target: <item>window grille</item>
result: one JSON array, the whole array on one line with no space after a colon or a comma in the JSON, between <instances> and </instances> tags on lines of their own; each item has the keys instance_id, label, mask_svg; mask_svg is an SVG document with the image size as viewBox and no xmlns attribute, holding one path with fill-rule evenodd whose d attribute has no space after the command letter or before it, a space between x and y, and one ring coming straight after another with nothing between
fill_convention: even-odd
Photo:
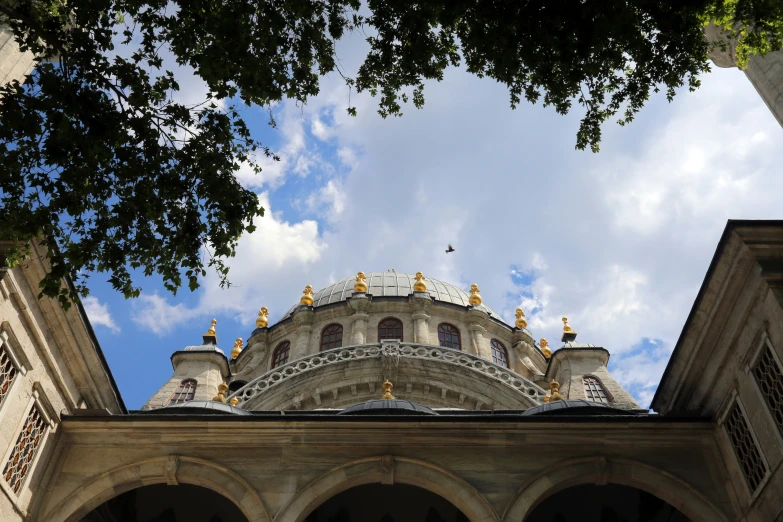
<instances>
[{"instance_id":1,"label":"window grille","mask_svg":"<svg viewBox=\"0 0 783 522\"><path fill-rule=\"evenodd\" d=\"M324 328L321 335L321 351L342 347L343 327L338 324L331 324Z\"/></svg>"},{"instance_id":2,"label":"window grille","mask_svg":"<svg viewBox=\"0 0 783 522\"><path fill-rule=\"evenodd\" d=\"M166 406L188 402L194 399L197 382L192 379L188 379L181 381L181 382L167 403Z\"/></svg>"},{"instance_id":3,"label":"window grille","mask_svg":"<svg viewBox=\"0 0 783 522\"><path fill-rule=\"evenodd\" d=\"M378 326L379 338L379 342L388 339L394 339L402 341L403 337L403 326L401 321L394 318L388 318L381 321Z\"/></svg>"},{"instance_id":4,"label":"window grille","mask_svg":"<svg viewBox=\"0 0 783 522\"><path fill-rule=\"evenodd\" d=\"M9 458L3 470L3 477L14 493L18 493L31 465L35 455L45 434L46 428L46 423L37 406L33 405Z\"/></svg>"},{"instance_id":5,"label":"window grille","mask_svg":"<svg viewBox=\"0 0 783 522\"><path fill-rule=\"evenodd\" d=\"M459 330L453 325L447 323L443 323L438 326L438 337L440 346L454 349L461 350L461 338Z\"/></svg>"},{"instance_id":6,"label":"window grille","mask_svg":"<svg viewBox=\"0 0 783 522\"><path fill-rule=\"evenodd\" d=\"M290 341L282 341L276 348L273 354L272 368L280 366L287 363L289 358L290 352Z\"/></svg>"},{"instance_id":7,"label":"window grille","mask_svg":"<svg viewBox=\"0 0 783 522\"><path fill-rule=\"evenodd\" d=\"M766 466L762 459L751 433L748 423L740 408L739 404L735 402L726 418L725 423L726 430L751 493L757 489L767 472Z\"/></svg>"},{"instance_id":8,"label":"window grille","mask_svg":"<svg viewBox=\"0 0 783 522\"><path fill-rule=\"evenodd\" d=\"M776 361L771 349L769 345L766 345L757 362L755 367L752 372L761 392L770 410L776 424L781 434L783 434L783 374L780 367Z\"/></svg>"},{"instance_id":9,"label":"window grille","mask_svg":"<svg viewBox=\"0 0 783 522\"><path fill-rule=\"evenodd\" d=\"M491 339L491 348L493 363L504 367L509 369L508 355L507 351L504 345L496 339Z\"/></svg>"},{"instance_id":10,"label":"window grille","mask_svg":"<svg viewBox=\"0 0 783 522\"><path fill-rule=\"evenodd\" d=\"M587 400L595 402L607 403L610 402L602 385L596 377L583 377L583 384Z\"/></svg>"},{"instance_id":11,"label":"window grille","mask_svg":"<svg viewBox=\"0 0 783 522\"><path fill-rule=\"evenodd\" d=\"M11 359L5 344L0 341L0 407L3 403L10 390L12 384L17 374L17 370Z\"/></svg>"}]
</instances>

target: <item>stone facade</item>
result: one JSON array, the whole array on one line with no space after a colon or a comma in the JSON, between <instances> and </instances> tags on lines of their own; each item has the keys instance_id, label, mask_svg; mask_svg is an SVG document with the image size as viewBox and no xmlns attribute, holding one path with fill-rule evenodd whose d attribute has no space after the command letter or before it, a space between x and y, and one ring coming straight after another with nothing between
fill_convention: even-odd
<instances>
[{"instance_id":1,"label":"stone facade","mask_svg":"<svg viewBox=\"0 0 783 522\"><path fill-rule=\"evenodd\" d=\"M18 80L23 84L25 76L31 72L34 66L34 55L30 52L21 52L11 30L0 22L0 85L4 85L14 80Z\"/></svg>"},{"instance_id":2,"label":"stone facade","mask_svg":"<svg viewBox=\"0 0 783 522\"><path fill-rule=\"evenodd\" d=\"M378 297L363 292L324 305L296 307L278 323L254 330L243 352L230 359L217 346L215 332L204 334L204 344L187 347L172 354L173 375L139 412L126 412L79 306L65 310L33 293L45 267L36 259L5 272L0 285L3 350L0 367L15 369L8 394L0 382L0 521L5 522L117 521L98 508L124 493L155 484L189 484L210 489L234 504L249 521L301 522L329 499L364 484L412 485L440 496L472 521L521 522L534 519L541 502L581 485L620 485L646 492L678 512L679 520L768 522L780 519L783 506L783 392L783 222L730 222L652 404L658 414L649 414L608 374L608 349L575 341L575 332L563 332L563 345L546 358L527 329L506 324L485 307L458 306L421 294ZM4 473L34 416L41 436L19 486ZM386 409L370 415L347 415L348 405L420 403L425 414L390 415ZM344 345L321 351L321 331L335 322L343 326ZM437 325L446 321L460 331L461 349L439 345ZM378 339L378 323L391 316L403 322L402 339ZM166 406L183 380L198 382L190 401ZM271 355L277 343L291 342L289 360L271 369ZM233 384L234 407L213 400L223 382ZM493 355L488 339L496 339L508 347L508 367ZM606 402L587 394L586 378L601 386ZM379 400L386 379L393 381L396 400ZM552 378L561 383L558 394L547 388Z\"/></svg>"}]
</instances>

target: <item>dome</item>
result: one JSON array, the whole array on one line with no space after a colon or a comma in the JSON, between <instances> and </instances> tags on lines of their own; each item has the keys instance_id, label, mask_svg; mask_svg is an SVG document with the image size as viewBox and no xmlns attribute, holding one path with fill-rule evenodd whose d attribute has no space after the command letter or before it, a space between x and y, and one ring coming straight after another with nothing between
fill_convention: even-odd
<instances>
[{"instance_id":1,"label":"dome","mask_svg":"<svg viewBox=\"0 0 783 522\"><path fill-rule=\"evenodd\" d=\"M215 401L194 400L186 402L140 412L146 414L160 414L164 415L173 414L197 414L218 415L223 414L250 415L249 411L224 403Z\"/></svg>"},{"instance_id":2,"label":"dome","mask_svg":"<svg viewBox=\"0 0 783 522\"><path fill-rule=\"evenodd\" d=\"M341 411L338 415L439 415L428 407L405 400L393 399L378 399L371 400L351 406Z\"/></svg>"},{"instance_id":3,"label":"dome","mask_svg":"<svg viewBox=\"0 0 783 522\"><path fill-rule=\"evenodd\" d=\"M406 297L413 293L414 275L410 274L387 272L370 272L365 274L368 287L367 294L377 297ZM437 301L465 307L469 306L469 293L451 284L434 279L425 277L425 281L427 285L427 293ZM314 293L313 299L315 308L329 304L345 301L354 294L355 275L325 287ZM493 319L503 322L502 318L490 309L482 304L475 308L487 312ZM299 305L297 304L288 311L280 320L290 317Z\"/></svg>"},{"instance_id":4,"label":"dome","mask_svg":"<svg viewBox=\"0 0 783 522\"><path fill-rule=\"evenodd\" d=\"M539 415L589 415L593 416L610 415L634 415L633 412L612 407L607 404L590 401L582 399L577 399L573 400L558 400L549 402L529 409L524 412L522 416Z\"/></svg>"}]
</instances>

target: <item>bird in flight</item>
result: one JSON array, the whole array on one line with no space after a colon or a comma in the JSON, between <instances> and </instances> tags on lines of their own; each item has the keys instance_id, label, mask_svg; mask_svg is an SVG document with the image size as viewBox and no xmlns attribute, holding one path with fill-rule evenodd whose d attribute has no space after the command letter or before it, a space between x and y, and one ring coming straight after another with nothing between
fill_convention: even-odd
<instances>
[{"instance_id":1,"label":"bird in flight","mask_svg":"<svg viewBox=\"0 0 783 522\"><path fill-rule=\"evenodd\" d=\"M447 254L455 251L455 250L450 243L448 246L448 249L445 251Z\"/></svg>"}]
</instances>

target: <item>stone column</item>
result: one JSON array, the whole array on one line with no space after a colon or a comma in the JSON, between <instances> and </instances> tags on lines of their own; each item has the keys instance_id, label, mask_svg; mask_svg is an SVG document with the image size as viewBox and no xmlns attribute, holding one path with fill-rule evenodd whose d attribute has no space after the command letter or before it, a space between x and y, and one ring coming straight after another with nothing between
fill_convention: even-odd
<instances>
[{"instance_id":1,"label":"stone column","mask_svg":"<svg viewBox=\"0 0 783 522\"><path fill-rule=\"evenodd\" d=\"M366 312L369 306L370 298L364 293L354 293L348 300L348 304L354 312L351 317L352 324L351 331L351 340L350 344L355 345L367 344L367 327L369 316Z\"/></svg>"},{"instance_id":2,"label":"stone column","mask_svg":"<svg viewBox=\"0 0 783 522\"><path fill-rule=\"evenodd\" d=\"M303 307L294 313L293 318L293 322L297 325L296 334L296 342L291 355L290 361L296 360L308 355L314 312L309 308Z\"/></svg>"},{"instance_id":3,"label":"stone column","mask_svg":"<svg viewBox=\"0 0 783 522\"><path fill-rule=\"evenodd\" d=\"M762 56L755 56L749 59L744 72L781 126L783 126L783 50ZM710 50L710 59L719 67L726 68L737 67L735 51L736 43L726 39L721 29L711 24L705 27L705 37L710 42L726 41L725 48L716 47Z\"/></svg>"},{"instance_id":4,"label":"stone column","mask_svg":"<svg viewBox=\"0 0 783 522\"><path fill-rule=\"evenodd\" d=\"M487 331L484 325L488 319L488 313L474 308L468 311L468 318L469 320L468 329L470 333L472 353L480 357L490 361L492 360L489 344L486 340L484 335Z\"/></svg>"},{"instance_id":5,"label":"stone column","mask_svg":"<svg viewBox=\"0 0 783 522\"><path fill-rule=\"evenodd\" d=\"M429 324L430 316L428 312L432 303L432 297L426 292L413 292L409 299L414 311L412 318L414 322L414 342L421 344L430 344L429 331Z\"/></svg>"}]
</instances>

